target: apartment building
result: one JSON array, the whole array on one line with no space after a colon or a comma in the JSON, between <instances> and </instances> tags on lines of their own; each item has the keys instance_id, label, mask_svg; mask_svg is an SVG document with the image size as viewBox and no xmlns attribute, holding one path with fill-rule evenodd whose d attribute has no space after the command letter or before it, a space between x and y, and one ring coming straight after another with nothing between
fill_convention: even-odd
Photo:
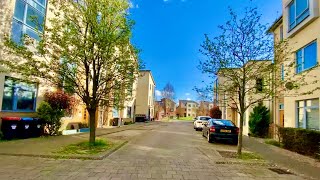
<instances>
[{"instance_id":1,"label":"apartment building","mask_svg":"<svg viewBox=\"0 0 320 180\"><path fill-rule=\"evenodd\" d=\"M197 114L199 116L209 116L210 114L210 109L214 108L213 107L213 103L212 102L204 101L200 101L200 102Z\"/></svg>"},{"instance_id":2,"label":"apartment building","mask_svg":"<svg viewBox=\"0 0 320 180\"><path fill-rule=\"evenodd\" d=\"M154 120L154 116L155 116L154 112L155 96L155 90L156 84L150 70L140 70L140 75L138 79L137 89L136 98L136 108L135 115L136 121L143 121L146 119L150 120Z\"/></svg>"},{"instance_id":3,"label":"apartment building","mask_svg":"<svg viewBox=\"0 0 320 180\"><path fill-rule=\"evenodd\" d=\"M287 60L283 62L281 70L274 75L280 78L285 82L284 86L288 89L278 93L274 98L274 112L273 117L279 126L320 130L319 97L320 99L320 83L319 79L320 75L319 63L320 47L320 21L319 14L320 4L319 0L282 0L282 5L283 15L270 27L269 32L273 34L275 43L279 43L281 41L287 41L291 52L289 55L289 59L294 62L294 66L289 66ZM299 88L292 90L291 89L290 85L298 82Z\"/></svg>"},{"instance_id":4,"label":"apartment building","mask_svg":"<svg viewBox=\"0 0 320 180\"><path fill-rule=\"evenodd\" d=\"M97 126L99 127L118 126L122 125L127 122L135 122L136 102L138 79L133 83L131 91L125 99L123 103L121 108L111 107L99 107L98 114Z\"/></svg>"},{"instance_id":5,"label":"apartment building","mask_svg":"<svg viewBox=\"0 0 320 180\"><path fill-rule=\"evenodd\" d=\"M245 98L245 106L249 106L248 107L244 115L243 126L243 134L248 136L249 130L249 120L250 114L253 110L253 108L258 104L253 102L262 102L268 109L272 110L272 104L271 89L272 87L271 82L272 74L272 70L266 71L256 76L256 78L251 77L246 84L245 88L247 92ZM222 71L228 71L228 69L222 69L217 75L217 77L214 82L214 103L219 107L222 112L222 119L226 119L230 120L239 127L240 125L240 117L238 111L239 106L238 95L236 90L234 90L233 81L229 81L221 72ZM244 66L251 69L253 72L258 71L259 67L267 66L273 63L268 60L258 61L252 60L247 62ZM232 71L234 73L240 73L241 68L233 68Z\"/></svg>"},{"instance_id":6,"label":"apartment building","mask_svg":"<svg viewBox=\"0 0 320 180\"><path fill-rule=\"evenodd\" d=\"M162 98L161 101L156 101L155 106L155 111L156 117L159 121L160 120L165 117L173 119L176 115L176 104L173 100L166 98Z\"/></svg>"},{"instance_id":7,"label":"apartment building","mask_svg":"<svg viewBox=\"0 0 320 180\"><path fill-rule=\"evenodd\" d=\"M41 26L43 23L47 23L48 19L53 16L53 15L49 8L54 8L49 0L9 0L0 2L1 7L0 14L0 33L7 33L11 35L12 39L16 42L20 42L25 34L31 38L35 43L41 39L37 34L45 29ZM36 109L43 100L43 95L46 90L55 90L55 87L48 87L47 85L40 83L24 82L19 78L19 74L7 73L8 74L0 73L0 118L8 116L29 117L36 117ZM79 98L77 105L67 117L62 118L62 125L61 129L67 128L74 124L83 123L88 123L89 119L89 115L84 104L83 104ZM135 95L136 83L134 83L132 90L132 98L128 100L128 97L124 103L124 109L118 110L119 117L123 118L128 121L133 119L134 113ZM100 106L96 113L96 125L99 127L112 124L108 119L110 118L109 113L109 107ZM36 24L33 19L38 19ZM2 39L0 39L0 43L4 43Z\"/></svg>"},{"instance_id":8,"label":"apartment building","mask_svg":"<svg viewBox=\"0 0 320 180\"><path fill-rule=\"evenodd\" d=\"M164 103L161 101L155 101L155 108L154 106L155 118L154 116L155 120L163 120L161 119L165 117Z\"/></svg>"},{"instance_id":9,"label":"apartment building","mask_svg":"<svg viewBox=\"0 0 320 180\"><path fill-rule=\"evenodd\" d=\"M199 104L197 102L190 100L179 100L179 104L177 110L177 116L180 117L193 117L193 118L197 116L197 112L199 107Z\"/></svg>"},{"instance_id":10,"label":"apartment building","mask_svg":"<svg viewBox=\"0 0 320 180\"><path fill-rule=\"evenodd\" d=\"M45 88L41 84L28 82L24 82L19 80L19 75L7 73L0 73L0 105L1 109L0 113L0 117L9 116L34 117L37 106L42 101L41 97L44 92ZM20 42L23 34L27 34L30 37L36 40L39 40L39 37L37 36L36 29L43 30L42 27L39 27L29 20L31 16L36 15L42 23L45 19L46 11L48 4L46 0L31 0L27 1L19 0L9 0L7 1L1 1L1 12L0 16L1 18L0 33L6 33L11 35L12 39L16 42ZM0 43L3 43L3 39L0 39ZM2 55L6 53L1 52Z\"/></svg>"}]
</instances>

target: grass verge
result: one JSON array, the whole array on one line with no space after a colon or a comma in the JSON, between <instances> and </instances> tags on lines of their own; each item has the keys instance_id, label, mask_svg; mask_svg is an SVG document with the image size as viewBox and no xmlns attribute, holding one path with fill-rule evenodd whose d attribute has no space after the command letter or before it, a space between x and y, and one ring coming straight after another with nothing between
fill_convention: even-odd
<instances>
[{"instance_id":1,"label":"grass verge","mask_svg":"<svg viewBox=\"0 0 320 180\"><path fill-rule=\"evenodd\" d=\"M225 158L235 158L243 160L263 160L263 158L259 155L255 153L249 152L242 152L241 156L239 156L238 157L237 152L231 151L218 151L221 156Z\"/></svg>"},{"instance_id":2,"label":"grass verge","mask_svg":"<svg viewBox=\"0 0 320 180\"><path fill-rule=\"evenodd\" d=\"M279 147L281 147L282 149L283 145L283 144L278 141L271 139L269 140L265 140L265 143L268 144L273 145Z\"/></svg>"},{"instance_id":3,"label":"grass verge","mask_svg":"<svg viewBox=\"0 0 320 180\"><path fill-rule=\"evenodd\" d=\"M91 155L98 154L102 152L104 152L112 148L115 144L105 140L101 139L97 139L95 143L93 144L88 143L90 142L81 142L76 144L72 144L62 148L62 149L56 152L57 153L63 155Z\"/></svg>"},{"instance_id":4,"label":"grass verge","mask_svg":"<svg viewBox=\"0 0 320 180\"><path fill-rule=\"evenodd\" d=\"M191 117L181 117L176 120L190 121L191 121L195 118Z\"/></svg>"},{"instance_id":5,"label":"grass verge","mask_svg":"<svg viewBox=\"0 0 320 180\"><path fill-rule=\"evenodd\" d=\"M259 155L255 153L242 152L242 153L238 158L238 159L247 160L263 160L263 158Z\"/></svg>"}]
</instances>

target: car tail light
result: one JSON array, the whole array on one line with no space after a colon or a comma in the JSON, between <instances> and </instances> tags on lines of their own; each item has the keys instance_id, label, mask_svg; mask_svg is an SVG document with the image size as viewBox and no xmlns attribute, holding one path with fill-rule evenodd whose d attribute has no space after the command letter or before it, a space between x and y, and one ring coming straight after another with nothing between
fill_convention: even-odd
<instances>
[{"instance_id":1,"label":"car tail light","mask_svg":"<svg viewBox=\"0 0 320 180\"><path fill-rule=\"evenodd\" d=\"M210 132L215 132L215 127L213 126L211 127L210 128Z\"/></svg>"},{"instance_id":2,"label":"car tail light","mask_svg":"<svg viewBox=\"0 0 320 180\"><path fill-rule=\"evenodd\" d=\"M239 134L239 128L237 128L236 131L237 134Z\"/></svg>"}]
</instances>

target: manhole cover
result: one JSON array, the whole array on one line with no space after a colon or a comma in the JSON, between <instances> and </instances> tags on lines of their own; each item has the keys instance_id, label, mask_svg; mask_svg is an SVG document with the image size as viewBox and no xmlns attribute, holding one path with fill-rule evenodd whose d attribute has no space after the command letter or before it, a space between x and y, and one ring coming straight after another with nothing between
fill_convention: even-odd
<instances>
[{"instance_id":1,"label":"manhole cover","mask_svg":"<svg viewBox=\"0 0 320 180\"><path fill-rule=\"evenodd\" d=\"M267 168L270 170L279 174L294 174L292 173L288 170L286 170L278 168Z\"/></svg>"}]
</instances>

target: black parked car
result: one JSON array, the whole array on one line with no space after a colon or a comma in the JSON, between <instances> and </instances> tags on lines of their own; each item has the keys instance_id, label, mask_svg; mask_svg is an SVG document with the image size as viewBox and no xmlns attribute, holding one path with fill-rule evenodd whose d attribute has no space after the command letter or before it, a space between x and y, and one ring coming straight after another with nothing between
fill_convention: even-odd
<instances>
[{"instance_id":1,"label":"black parked car","mask_svg":"<svg viewBox=\"0 0 320 180\"><path fill-rule=\"evenodd\" d=\"M210 143L216 140L228 140L232 142L232 144L237 144L238 142L238 138L239 128L238 128L234 125L232 121L228 120L216 119L210 119L207 124L203 127L203 135L205 138L206 136L209 143Z\"/></svg>"}]
</instances>

